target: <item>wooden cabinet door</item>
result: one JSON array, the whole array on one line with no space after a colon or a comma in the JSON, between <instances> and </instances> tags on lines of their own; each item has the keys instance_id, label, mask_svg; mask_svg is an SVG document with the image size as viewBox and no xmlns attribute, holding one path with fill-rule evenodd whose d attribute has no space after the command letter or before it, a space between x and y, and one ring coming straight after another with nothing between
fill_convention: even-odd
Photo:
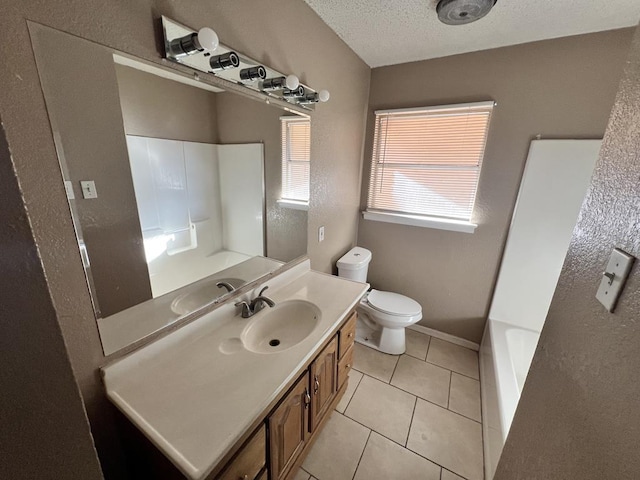
<instances>
[{"instance_id":1,"label":"wooden cabinet door","mask_svg":"<svg viewBox=\"0 0 640 480\"><path fill-rule=\"evenodd\" d=\"M337 364L338 360L337 343L337 337L335 337L321 352L311 365L310 369L311 377L311 420L310 431L313 432L320 421L327 412L337 392Z\"/></svg>"},{"instance_id":2,"label":"wooden cabinet door","mask_svg":"<svg viewBox=\"0 0 640 480\"><path fill-rule=\"evenodd\" d=\"M270 470L272 480L279 480L285 478L298 456L304 448L309 437L309 406L310 402L309 387L309 375L307 371L298 381L269 418Z\"/></svg>"}]
</instances>

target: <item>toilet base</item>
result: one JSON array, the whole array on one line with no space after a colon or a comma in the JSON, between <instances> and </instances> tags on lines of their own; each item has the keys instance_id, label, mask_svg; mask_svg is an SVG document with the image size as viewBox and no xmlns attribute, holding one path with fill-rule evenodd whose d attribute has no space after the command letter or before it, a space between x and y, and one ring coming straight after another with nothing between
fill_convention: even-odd
<instances>
[{"instance_id":1,"label":"toilet base","mask_svg":"<svg viewBox=\"0 0 640 480\"><path fill-rule=\"evenodd\" d=\"M372 327L369 323L365 321L365 316L361 313L357 321L355 341L359 343L375 349L387 354L396 355L400 355L406 352L405 332L405 328L391 329L393 328L378 328Z\"/></svg>"}]
</instances>

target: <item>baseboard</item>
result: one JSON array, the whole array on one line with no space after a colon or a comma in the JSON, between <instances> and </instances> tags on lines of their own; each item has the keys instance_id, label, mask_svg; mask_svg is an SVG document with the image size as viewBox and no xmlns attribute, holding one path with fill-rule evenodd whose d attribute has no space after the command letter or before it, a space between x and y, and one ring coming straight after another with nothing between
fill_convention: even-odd
<instances>
[{"instance_id":1,"label":"baseboard","mask_svg":"<svg viewBox=\"0 0 640 480\"><path fill-rule=\"evenodd\" d=\"M438 331L434 329L420 325L416 324L407 327L408 329L423 333L431 336L475 351L479 351L480 345L476 343L453 335Z\"/></svg>"}]
</instances>

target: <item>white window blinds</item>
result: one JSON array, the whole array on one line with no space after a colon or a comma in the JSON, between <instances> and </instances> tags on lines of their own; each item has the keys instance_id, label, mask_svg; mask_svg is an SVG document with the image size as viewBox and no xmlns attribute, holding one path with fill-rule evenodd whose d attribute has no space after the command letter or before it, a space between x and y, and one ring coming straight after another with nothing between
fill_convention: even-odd
<instances>
[{"instance_id":1,"label":"white window blinds","mask_svg":"<svg viewBox=\"0 0 640 480\"><path fill-rule=\"evenodd\" d=\"M471 104L397 110L375 111L375 130L368 202L368 210L471 221L490 119L494 102L482 102Z\"/></svg>"},{"instance_id":2,"label":"white window blinds","mask_svg":"<svg viewBox=\"0 0 640 480\"><path fill-rule=\"evenodd\" d=\"M282 199L305 202L309 202L310 156L310 119L295 117L281 117L282 158Z\"/></svg>"}]
</instances>

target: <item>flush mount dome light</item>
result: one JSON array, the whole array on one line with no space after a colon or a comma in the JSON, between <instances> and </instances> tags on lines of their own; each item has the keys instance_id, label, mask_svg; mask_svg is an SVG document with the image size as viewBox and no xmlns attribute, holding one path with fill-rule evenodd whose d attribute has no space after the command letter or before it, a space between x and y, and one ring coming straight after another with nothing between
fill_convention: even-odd
<instances>
[{"instance_id":1,"label":"flush mount dome light","mask_svg":"<svg viewBox=\"0 0 640 480\"><path fill-rule=\"evenodd\" d=\"M497 2L497 0L440 0L436 8L439 19L444 23L450 25L464 25L478 20L488 14L491 9Z\"/></svg>"}]
</instances>

